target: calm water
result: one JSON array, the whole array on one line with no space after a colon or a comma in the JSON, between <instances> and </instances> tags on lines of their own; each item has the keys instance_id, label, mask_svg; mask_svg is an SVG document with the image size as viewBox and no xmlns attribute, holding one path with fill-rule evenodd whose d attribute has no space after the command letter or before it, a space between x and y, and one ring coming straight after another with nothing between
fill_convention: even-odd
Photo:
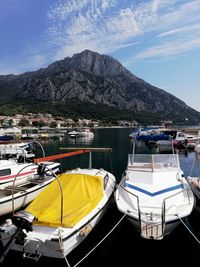
<instances>
[{"instance_id":1,"label":"calm water","mask_svg":"<svg viewBox=\"0 0 200 267\"><path fill-rule=\"evenodd\" d=\"M187 230L182 224L169 236L164 237L164 239L160 241L146 240L141 238L130 223L125 218L106 240L97 248L78 266L138 266L138 264L146 264L156 266L161 266L165 264L181 264L185 266L189 264L195 266L200 265L200 246ZM65 150L61 150L60 147L107 147L112 148L112 154L93 152L92 163L93 167L103 168L114 173L119 183L122 174L126 167L128 154L132 149L132 143L128 136L132 129L123 128L125 129L99 129L94 131L95 135L94 140L86 140L81 138L73 139L67 138L61 141L53 141L43 144L47 156L50 155L68 152ZM87 238L73 251L67 257L71 266L73 266L89 251L107 234L118 221L122 215L116 208L113 200L106 214ZM27 265L42 266L49 264L59 264L59 266L68 266L64 260L41 258L38 262L22 259L22 255L11 251L1 266L7 266L14 263L23 266ZM63 171L77 167L88 167L88 154L66 158L61 160ZM180 151L179 153L181 166L186 176L190 174L194 158L194 152ZM200 228L200 215L194 211L187 221L188 226L191 227L195 235L199 236ZM136 153L148 153L152 150L156 150L156 148L151 148L141 143L136 148ZM200 163L194 165L193 176L200 174Z\"/></svg>"}]
</instances>

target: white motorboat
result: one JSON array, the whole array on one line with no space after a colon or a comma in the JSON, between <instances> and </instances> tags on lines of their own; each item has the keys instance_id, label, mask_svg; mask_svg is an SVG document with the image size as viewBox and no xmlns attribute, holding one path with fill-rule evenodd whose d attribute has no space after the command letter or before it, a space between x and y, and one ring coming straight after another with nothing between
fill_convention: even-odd
<instances>
[{"instance_id":1,"label":"white motorboat","mask_svg":"<svg viewBox=\"0 0 200 267\"><path fill-rule=\"evenodd\" d=\"M35 156L35 155L33 152L33 145L32 147L31 143L26 143L20 142L22 143L14 143L0 144L0 158L3 159L7 159L14 158L19 162L24 162L28 161L31 162Z\"/></svg>"},{"instance_id":2,"label":"white motorboat","mask_svg":"<svg viewBox=\"0 0 200 267\"><path fill-rule=\"evenodd\" d=\"M44 149L40 143L36 141L29 143L20 143L8 144L0 145L0 157L4 159L0 159L0 185L9 182L13 182L17 175L17 180L21 182L25 181L34 175L38 173L38 161L46 166L46 174L52 175L52 171L57 174L60 170L60 163L55 162L51 161L46 161ZM34 154L31 152L37 148L34 148L35 145L39 146L42 151L43 155L42 160L36 159ZM39 168L42 166L41 164Z\"/></svg>"},{"instance_id":3,"label":"white motorboat","mask_svg":"<svg viewBox=\"0 0 200 267\"><path fill-rule=\"evenodd\" d=\"M15 178L17 175L18 180L22 181L27 179L27 177L34 176L32 175L37 174L38 168L38 164L28 163L27 162L23 163L19 163L14 159L10 159L8 160L0 160L0 185L8 182L12 182ZM59 171L60 167L60 163L48 162L43 161L43 165L44 164L49 168L54 171L55 171L55 173Z\"/></svg>"},{"instance_id":4,"label":"white motorboat","mask_svg":"<svg viewBox=\"0 0 200 267\"><path fill-rule=\"evenodd\" d=\"M116 183L115 177L109 172L103 169L94 169L90 167L87 169L82 169L78 168L62 174L47 187L24 211L20 211L5 222L0 228L0 233L4 248L0 256L1 261L10 249L19 251L26 257L37 260L42 256L57 258L63 258L67 255L83 241L100 219L106 210L110 199L114 191Z\"/></svg>"},{"instance_id":5,"label":"white motorboat","mask_svg":"<svg viewBox=\"0 0 200 267\"><path fill-rule=\"evenodd\" d=\"M26 179L27 176L33 175L37 173L37 171L38 165L29 163L19 163L14 159L11 159L7 160L0 160L0 184L1 184L13 181L19 172L18 179Z\"/></svg>"},{"instance_id":6,"label":"white motorboat","mask_svg":"<svg viewBox=\"0 0 200 267\"><path fill-rule=\"evenodd\" d=\"M16 210L24 208L28 204L48 185L55 179L55 175L60 169L60 163L48 162L41 164L37 166L37 173L31 174L32 175L27 175L21 180L20 173L16 175L15 179L11 182L0 184L0 216L3 216L12 212ZM31 164L34 166L35 169L35 164ZM27 167L29 168L30 163ZM18 178L19 175L19 180Z\"/></svg>"},{"instance_id":7,"label":"white motorboat","mask_svg":"<svg viewBox=\"0 0 200 267\"><path fill-rule=\"evenodd\" d=\"M178 154L133 154L128 155L128 165L120 183L117 188L115 194L115 198L118 209L123 213L126 214L128 219L140 233L143 238L150 239L161 239L166 235L171 233L180 222L181 219L188 216L192 212L195 201L194 196L181 169L180 168Z\"/></svg>"},{"instance_id":8,"label":"white motorboat","mask_svg":"<svg viewBox=\"0 0 200 267\"><path fill-rule=\"evenodd\" d=\"M163 146L166 148L167 145L171 146L172 143L175 148L194 148L200 141L200 133L199 131L197 135L189 134L184 132L173 130L166 130L162 132L163 135L167 135L170 137L169 140L165 140L156 142L158 145Z\"/></svg>"},{"instance_id":9,"label":"white motorboat","mask_svg":"<svg viewBox=\"0 0 200 267\"><path fill-rule=\"evenodd\" d=\"M181 142L181 143L186 145L186 147L194 148L195 146L199 144L200 140L200 133L199 131L197 135L188 134L183 132L177 132L176 136L174 140L174 143L176 146L176 142Z\"/></svg>"},{"instance_id":10,"label":"white motorboat","mask_svg":"<svg viewBox=\"0 0 200 267\"><path fill-rule=\"evenodd\" d=\"M74 138L80 137L84 138L82 137L87 138L94 138L94 133L88 128L82 128L84 129L80 129L71 131L68 133L69 137Z\"/></svg>"}]
</instances>

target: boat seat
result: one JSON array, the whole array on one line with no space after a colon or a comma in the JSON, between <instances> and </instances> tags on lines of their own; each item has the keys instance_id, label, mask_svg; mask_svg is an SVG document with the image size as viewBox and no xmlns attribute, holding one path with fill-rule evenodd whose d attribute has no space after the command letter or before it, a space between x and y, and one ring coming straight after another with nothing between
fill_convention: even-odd
<instances>
[{"instance_id":1,"label":"boat seat","mask_svg":"<svg viewBox=\"0 0 200 267\"><path fill-rule=\"evenodd\" d=\"M41 177L41 176L37 178L31 178L29 181L30 183L35 184L40 184L44 182L44 180L45 182L44 177Z\"/></svg>"},{"instance_id":2,"label":"boat seat","mask_svg":"<svg viewBox=\"0 0 200 267\"><path fill-rule=\"evenodd\" d=\"M4 190L8 190L12 191L10 190L17 191L26 191L27 189L27 188L25 185L24 187L22 186L18 187L8 186L3 189Z\"/></svg>"}]
</instances>

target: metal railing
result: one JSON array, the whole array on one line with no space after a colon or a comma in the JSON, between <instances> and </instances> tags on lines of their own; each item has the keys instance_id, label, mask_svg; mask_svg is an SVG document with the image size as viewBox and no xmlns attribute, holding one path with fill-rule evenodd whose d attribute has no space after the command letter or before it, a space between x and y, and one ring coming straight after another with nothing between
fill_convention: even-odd
<instances>
[{"instance_id":1,"label":"metal railing","mask_svg":"<svg viewBox=\"0 0 200 267\"><path fill-rule=\"evenodd\" d=\"M144 213L145 217L149 216L149 217L153 218L153 215L159 215L161 217L160 224L159 221L155 224L147 223L146 222L145 229L142 225L142 218L143 213L141 210L141 208L139 202L139 197L131 192L125 188L123 184L125 181L125 176L124 176L118 186L119 186L125 191L129 194L133 196L137 199L138 218L139 228L142 235L142 231L148 231L149 229L152 230L152 234L153 232L153 227L157 227L157 235L158 233L158 227L161 226L161 231L157 237L158 239L158 237L162 238L164 234L166 221L166 201L171 198L186 191L187 194L188 204L192 204L191 203L189 195L189 188L186 187L177 193L175 193L172 195L164 198L161 207L158 209L160 210L160 214L154 213L156 214L154 214L151 212L147 213L147 212ZM156 208L154 207L152 207L148 206L148 208L151 210ZM180 206L183 206L187 204L184 204Z\"/></svg>"},{"instance_id":2,"label":"metal railing","mask_svg":"<svg viewBox=\"0 0 200 267\"><path fill-rule=\"evenodd\" d=\"M126 189L122 183L124 183L124 178L123 176L118 186L120 187L125 191L133 196L137 199L137 203L138 213L138 218L139 226L141 229L141 215L139 201L139 197L128 190Z\"/></svg>"}]
</instances>

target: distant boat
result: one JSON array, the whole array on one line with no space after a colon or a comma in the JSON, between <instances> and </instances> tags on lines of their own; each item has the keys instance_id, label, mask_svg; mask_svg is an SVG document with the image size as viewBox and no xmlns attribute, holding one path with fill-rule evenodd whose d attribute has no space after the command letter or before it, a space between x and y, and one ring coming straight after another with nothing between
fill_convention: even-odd
<instances>
[{"instance_id":1,"label":"distant boat","mask_svg":"<svg viewBox=\"0 0 200 267\"><path fill-rule=\"evenodd\" d=\"M129 137L135 140L139 141L152 142L158 145L162 149L167 149L167 145L169 147L173 144L174 147L179 149L184 148L194 148L195 145L200 143L200 132L196 135L189 134L181 131L172 130L168 130L161 128L143 128L133 131L129 136Z\"/></svg>"},{"instance_id":2,"label":"distant boat","mask_svg":"<svg viewBox=\"0 0 200 267\"><path fill-rule=\"evenodd\" d=\"M33 150L31 143L25 143L19 142L21 143L12 143L0 144L0 158L5 159L14 158L18 160L18 162L21 161L21 162L30 161L35 157L35 154L33 152L34 148Z\"/></svg>"},{"instance_id":3,"label":"distant boat","mask_svg":"<svg viewBox=\"0 0 200 267\"><path fill-rule=\"evenodd\" d=\"M197 200L197 205L199 205L200 195L200 174L199 172L199 176L193 176L193 169L195 165L195 164L199 164L198 161L199 163L200 148L200 144L199 144L197 145L196 145L194 149L196 154L194 159L190 173L190 174L187 178L187 180L195 196L198 201Z\"/></svg>"},{"instance_id":4,"label":"distant boat","mask_svg":"<svg viewBox=\"0 0 200 267\"><path fill-rule=\"evenodd\" d=\"M200 177L192 177L188 176L187 179L188 182L195 196L199 201L200 199Z\"/></svg>"},{"instance_id":5,"label":"distant boat","mask_svg":"<svg viewBox=\"0 0 200 267\"><path fill-rule=\"evenodd\" d=\"M94 133L88 128L84 128L86 129L80 129L71 131L68 133L69 137L73 138L82 137L88 138L92 138L94 137Z\"/></svg>"},{"instance_id":6,"label":"distant boat","mask_svg":"<svg viewBox=\"0 0 200 267\"><path fill-rule=\"evenodd\" d=\"M194 148L198 143L199 145L200 139L200 135L199 133L196 135L186 133L181 131L171 130L167 130L162 133L170 136L169 144L172 140L174 147L181 148Z\"/></svg>"},{"instance_id":7,"label":"distant boat","mask_svg":"<svg viewBox=\"0 0 200 267\"><path fill-rule=\"evenodd\" d=\"M170 234L180 222L180 219L187 217L192 211L195 202L193 194L184 176L179 164L179 159L177 154L130 154L128 157L128 163L127 168L115 193L115 198L117 206L120 212L126 214L127 218L135 227L140 233L142 238L151 239L161 239L166 235Z\"/></svg>"},{"instance_id":8,"label":"distant boat","mask_svg":"<svg viewBox=\"0 0 200 267\"><path fill-rule=\"evenodd\" d=\"M13 139L13 136L5 135L0 135L0 141L9 141Z\"/></svg>"},{"instance_id":9,"label":"distant boat","mask_svg":"<svg viewBox=\"0 0 200 267\"><path fill-rule=\"evenodd\" d=\"M21 130L19 128L15 128L16 127L12 128L8 128L2 129L1 127L0 132L0 142L4 142L9 141L13 139L15 139L21 137Z\"/></svg>"},{"instance_id":10,"label":"distant boat","mask_svg":"<svg viewBox=\"0 0 200 267\"><path fill-rule=\"evenodd\" d=\"M159 140L168 140L170 139L169 135L168 135L164 133L163 132L164 129L162 128L156 128L154 127L150 128L146 127L148 128L143 128L133 131L130 135L129 133L129 137L135 140L139 141L153 142L151 141L155 142Z\"/></svg>"}]
</instances>

